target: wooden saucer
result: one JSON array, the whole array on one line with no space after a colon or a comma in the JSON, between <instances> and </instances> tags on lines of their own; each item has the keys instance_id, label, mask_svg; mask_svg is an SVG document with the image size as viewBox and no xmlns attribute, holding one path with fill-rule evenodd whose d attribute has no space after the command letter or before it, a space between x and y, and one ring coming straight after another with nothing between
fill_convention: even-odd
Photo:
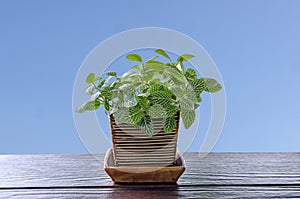
<instances>
[{"instance_id":1,"label":"wooden saucer","mask_svg":"<svg viewBox=\"0 0 300 199\"><path fill-rule=\"evenodd\" d=\"M181 158L177 152L176 160L172 166L161 167L149 166L144 166L146 167L141 166L137 167L133 166L121 166L117 167L114 165L113 154L112 149L109 149L106 154L104 161L104 168L105 172L109 175L114 182L119 183L176 183L179 178L185 170L184 164L184 160Z\"/></svg>"}]
</instances>

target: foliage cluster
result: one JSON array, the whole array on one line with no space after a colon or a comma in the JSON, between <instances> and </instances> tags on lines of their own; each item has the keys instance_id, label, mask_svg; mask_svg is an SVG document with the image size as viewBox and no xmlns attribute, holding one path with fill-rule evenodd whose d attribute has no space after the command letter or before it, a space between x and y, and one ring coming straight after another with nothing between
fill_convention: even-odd
<instances>
[{"instance_id":1,"label":"foliage cluster","mask_svg":"<svg viewBox=\"0 0 300 199\"><path fill-rule=\"evenodd\" d=\"M90 97L89 101L77 108L77 112L91 111L97 109L103 104L106 114L113 114L117 124L123 123L136 125L145 133L150 136L154 134L152 118L163 118L163 128L166 133L172 132L176 125L174 115L179 111L185 128L189 128L193 123L195 119L195 109L198 108L201 101L201 93L205 91L212 93L219 91L222 87L217 81L211 78L198 77L196 71L191 68L185 69L183 63L195 56L188 54L180 55L174 63L168 54L163 49L158 49L154 51L159 55L167 59L167 64L156 60L160 56L156 56L144 62L139 54L130 54L126 56L127 59L137 63L126 73L118 77L116 72L106 72L101 76L97 76L93 73L89 74L86 79L87 86L85 91Z\"/></svg>"}]
</instances>

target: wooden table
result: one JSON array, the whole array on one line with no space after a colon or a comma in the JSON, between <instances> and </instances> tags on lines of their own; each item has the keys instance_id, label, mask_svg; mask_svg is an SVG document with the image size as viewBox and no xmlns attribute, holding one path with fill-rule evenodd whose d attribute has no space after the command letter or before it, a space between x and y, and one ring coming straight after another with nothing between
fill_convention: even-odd
<instances>
[{"instance_id":1,"label":"wooden table","mask_svg":"<svg viewBox=\"0 0 300 199\"><path fill-rule=\"evenodd\" d=\"M157 184L135 185L114 184L108 176L103 172L103 164L90 155L0 155L0 198L118 198L137 198L141 199L152 198L232 198L300 198L300 153L211 153L203 159L198 158L198 153L187 153L183 156L186 162L186 171L180 179L177 184L167 184L161 185ZM99 155L101 159L104 155Z\"/></svg>"}]
</instances>

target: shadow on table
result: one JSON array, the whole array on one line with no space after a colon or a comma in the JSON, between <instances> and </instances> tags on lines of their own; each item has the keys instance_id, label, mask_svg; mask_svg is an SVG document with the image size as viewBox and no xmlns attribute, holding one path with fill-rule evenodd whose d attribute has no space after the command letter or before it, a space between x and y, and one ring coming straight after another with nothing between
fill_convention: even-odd
<instances>
[{"instance_id":1,"label":"shadow on table","mask_svg":"<svg viewBox=\"0 0 300 199\"><path fill-rule=\"evenodd\" d=\"M170 198L175 199L180 198L184 198L184 196L180 194L179 188L177 184L129 184L131 185L125 184L116 184L113 189L109 190L108 193L105 193L106 199L121 198L132 198L145 199L149 198L153 199L158 198Z\"/></svg>"}]
</instances>

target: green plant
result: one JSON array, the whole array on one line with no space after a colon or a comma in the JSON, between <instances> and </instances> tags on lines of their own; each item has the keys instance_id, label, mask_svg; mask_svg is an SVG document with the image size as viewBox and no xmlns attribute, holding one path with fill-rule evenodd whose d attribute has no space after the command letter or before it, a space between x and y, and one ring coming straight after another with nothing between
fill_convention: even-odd
<instances>
[{"instance_id":1,"label":"green plant","mask_svg":"<svg viewBox=\"0 0 300 199\"><path fill-rule=\"evenodd\" d=\"M90 96L90 100L77 108L77 112L91 111L97 109L103 104L106 114L113 114L117 124L123 123L136 125L145 133L150 136L154 135L152 118L163 118L163 128L166 133L172 132L176 125L174 116L179 110L185 128L189 128L193 123L195 119L195 109L198 108L201 101L200 95L204 91L213 93L219 91L222 87L216 80L209 78L199 78L194 70L190 68L184 69L184 62L194 57L193 55L185 54L178 57L175 64L166 52L161 49L156 49L156 53L168 59L168 63L157 61L158 55L144 62L139 54L130 54L126 56L127 59L138 63L138 65L134 65L129 72L119 76L114 72L107 72L103 75L105 78L98 76L92 73L87 76L86 81L89 84L85 91Z\"/></svg>"}]
</instances>

